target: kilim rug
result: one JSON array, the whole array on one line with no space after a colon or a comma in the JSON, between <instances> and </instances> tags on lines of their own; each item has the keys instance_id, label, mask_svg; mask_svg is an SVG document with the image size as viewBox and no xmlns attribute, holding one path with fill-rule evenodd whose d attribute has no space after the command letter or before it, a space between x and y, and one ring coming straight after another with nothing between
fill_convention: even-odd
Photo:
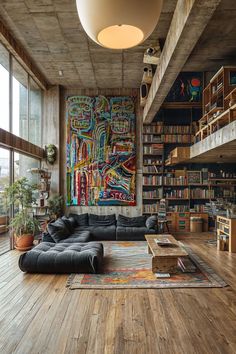
<instances>
[{"instance_id":1,"label":"kilim rug","mask_svg":"<svg viewBox=\"0 0 236 354\"><path fill-rule=\"evenodd\" d=\"M191 260L196 265L196 272L192 273L184 273L180 270L169 278L156 278L151 269L151 255L147 253L147 243L144 241L135 242L108 241L103 242L105 254L101 274L71 274L68 279L67 286L70 290L77 289L102 289L135 288L201 288L224 287L228 285L204 262L188 247L182 245L188 253Z\"/></svg>"}]
</instances>

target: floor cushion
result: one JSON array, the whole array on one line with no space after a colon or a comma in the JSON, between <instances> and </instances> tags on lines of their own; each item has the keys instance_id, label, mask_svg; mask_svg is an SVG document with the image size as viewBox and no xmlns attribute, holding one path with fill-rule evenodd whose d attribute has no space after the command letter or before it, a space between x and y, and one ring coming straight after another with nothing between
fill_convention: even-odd
<instances>
[{"instance_id":1,"label":"floor cushion","mask_svg":"<svg viewBox=\"0 0 236 354\"><path fill-rule=\"evenodd\" d=\"M103 245L97 242L81 243L56 243L42 242L31 250L21 255L19 259L19 267L23 272L36 273L53 273L51 274L60 273L97 273L100 269L103 258Z\"/></svg>"}]
</instances>

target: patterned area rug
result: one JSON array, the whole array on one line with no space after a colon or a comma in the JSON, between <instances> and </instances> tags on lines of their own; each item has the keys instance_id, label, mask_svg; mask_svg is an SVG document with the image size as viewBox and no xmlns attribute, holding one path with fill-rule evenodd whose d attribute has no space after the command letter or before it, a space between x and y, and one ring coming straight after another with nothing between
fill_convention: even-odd
<instances>
[{"instance_id":1,"label":"patterned area rug","mask_svg":"<svg viewBox=\"0 0 236 354\"><path fill-rule=\"evenodd\" d=\"M147 253L147 244L145 241L135 242L119 242L107 241L103 242L105 253L102 273L98 274L71 274L68 279L67 286L70 290L77 289L107 289L130 288L199 288L224 287L228 285L204 262L188 247L182 245L188 253L191 260L196 265L196 272L192 273L184 273L180 270L169 278L158 278L151 272L151 255Z\"/></svg>"}]
</instances>

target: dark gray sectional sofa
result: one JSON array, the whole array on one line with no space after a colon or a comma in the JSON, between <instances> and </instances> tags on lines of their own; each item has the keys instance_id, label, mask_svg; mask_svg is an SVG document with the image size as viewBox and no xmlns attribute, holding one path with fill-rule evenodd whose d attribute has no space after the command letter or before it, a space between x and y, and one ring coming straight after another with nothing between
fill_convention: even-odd
<instances>
[{"instance_id":1,"label":"dark gray sectional sofa","mask_svg":"<svg viewBox=\"0 0 236 354\"><path fill-rule=\"evenodd\" d=\"M146 219L146 216L132 217L127 217L119 214L117 220L115 214L109 215L103 215L89 214L70 214L69 217L63 217L48 225L48 231L43 234L43 242L53 242L58 243L65 242L69 243L94 241L115 240L122 241L129 240L138 241L145 240L144 235L156 233L156 223L155 216L152 216Z\"/></svg>"},{"instance_id":2,"label":"dark gray sectional sofa","mask_svg":"<svg viewBox=\"0 0 236 354\"><path fill-rule=\"evenodd\" d=\"M116 215L107 215L83 214L79 215L75 214L70 214L68 218L64 217L60 218L55 221L48 224L47 231L43 234L42 243L38 244L35 248L21 255L19 259L19 266L22 271L34 273L97 273L102 266L103 256L103 244L99 242L92 242L90 241L119 240L131 240L135 241L144 240L144 234L152 234L156 232L155 228L156 222L155 217L151 217L147 218L143 216L131 218L121 215L116 219Z\"/></svg>"}]
</instances>

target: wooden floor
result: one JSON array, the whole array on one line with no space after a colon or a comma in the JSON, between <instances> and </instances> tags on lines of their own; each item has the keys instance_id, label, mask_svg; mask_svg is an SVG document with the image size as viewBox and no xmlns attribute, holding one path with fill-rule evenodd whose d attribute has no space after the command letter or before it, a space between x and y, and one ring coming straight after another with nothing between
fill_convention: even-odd
<instances>
[{"instance_id":1,"label":"wooden floor","mask_svg":"<svg viewBox=\"0 0 236 354\"><path fill-rule=\"evenodd\" d=\"M67 276L53 275L25 275L18 269L17 265L19 254L16 250L0 256L0 354L11 353L34 354L42 353L59 354L63 353L120 354L190 354L194 353L205 354L217 354L236 353L236 254L229 254L225 252L217 252L215 246L205 243L202 238L185 237L184 241L217 271L228 283L230 287L219 289L201 289L125 290L69 290L65 287Z\"/></svg>"},{"instance_id":2,"label":"wooden floor","mask_svg":"<svg viewBox=\"0 0 236 354\"><path fill-rule=\"evenodd\" d=\"M8 233L3 233L5 234L0 234L0 255L1 255L6 252L9 251L10 247L10 242Z\"/></svg>"}]
</instances>

